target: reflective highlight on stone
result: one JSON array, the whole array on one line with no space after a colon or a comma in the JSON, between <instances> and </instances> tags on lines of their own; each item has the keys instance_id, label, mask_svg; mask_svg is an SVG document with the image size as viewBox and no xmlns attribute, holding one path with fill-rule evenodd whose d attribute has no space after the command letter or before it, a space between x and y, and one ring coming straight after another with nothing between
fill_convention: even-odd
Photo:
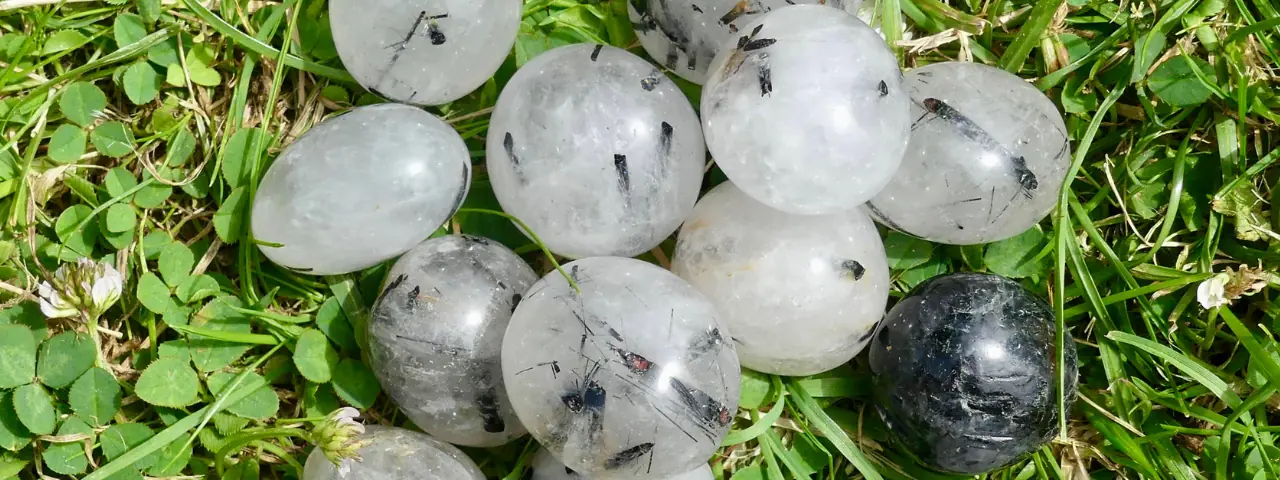
<instances>
[{"instance_id":1,"label":"reflective highlight on stone","mask_svg":"<svg viewBox=\"0 0 1280 480\"><path fill-rule=\"evenodd\" d=\"M369 325L369 353L371 366L387 393L414 424L438 439L461 445L487 447L498 446L526 433L512 410L502 381L501 344L511 314L525 292L537 279L537 275L517 254L496 242L476 236L452 235L428 240L401 257L388 273L388 281L375 305Z\"/></svg>"},{"instance_id":2,"label":"reflective highlight on stone","mask_svg":"<svg viewBox=\"0 0 1280 480\"><path fill-rule=\"evenodd\" d=\"M349 462L350 470L344 473L323 455L319 448L314 449L306 460L302 480L415 480L422 479L485 480L485 476L472 460L455 447L424 434L404 429L370 424L360 439L372 441L358 452L362 460Z\"/></svg>"}]
</instances>

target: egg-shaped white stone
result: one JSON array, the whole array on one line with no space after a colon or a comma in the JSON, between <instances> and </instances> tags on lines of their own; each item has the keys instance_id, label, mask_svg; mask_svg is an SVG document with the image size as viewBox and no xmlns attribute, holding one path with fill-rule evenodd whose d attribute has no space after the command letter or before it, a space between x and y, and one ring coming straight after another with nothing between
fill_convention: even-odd
<instances>
[{"instance_id":1,"label":"egg-shaped white stone","mask_svg":"<svg viewBox=\"0 0 1280 480\"><path fill-rule=\"evenodd\" d=\"M514 409L533 437L565 465L588 476L660 479L692 470L712 457L733 421L739 396L740 370L732 343L712 303L690 285L664 269L638 260L614 257L596 257L571 262L563 267L582 289L578 294L559 273L553 272L534 284L514 313L504 339L502 358L503 373Z\"/></svg>"},{"instance_id":2,"label":"egg-shaped white stone","mask_svg":"<svg viewBox=\"0 0 1280 480\"><path fill-rule=\"evenodd\" d=\"M828 214L852 209L876 195L888 182L900 164L910 125L909 100L901 85L901 74L895 57L878 34L854 16L832 8L814 5L780 7L744 26L718 54L700 100L704 132L713 159L734 183L751 197L780 210L802 214Z\"/></svg>"},{"instance_id":3,"label":"egg-shaped white stone","mask_svg":"<svg viewBox=\"0 0 1280 480\"><path fill-rule=\"evenodd\" d=\"M317 448L311 452L305 462L303 480L418 480L422 479L485 480L485 476L475 463L456 447L435 439L428 435L401 428L372 425L365 427L366 431L358 440L370 442L358 451L361 460L349 460L349 471L342 472Z\"/></svg>"},{"instance_id":4,"label":"egg-shaped white stone","mask_svg":"<svg viewBox=\"0 0 1280 480\"><path fill-rule=\"evenodd\" d=\"M858 0L634 0L629 2L629 16L638 38L649 55L670 70L699 85L705 82L710 65L721 48L749 22L774 9L796 4L822 4L856 14L862 3Z\"/></svg>"},{"instance_id":5,"label":"egg-shaped white stone","mask_svg":"<svg viewBox=\"0 0 1280 480\"><path fill-rule=\"evenodd\" d=\"M782 212L757 202L727 181L706 194L680 231L671 270L697 288L715 303L730 328L742 366L765 373L800 376L824 372L847 362L868 344L878 322L883 317L890 287L889 270L882 241L872 220L859 209L828 215L799 215Z\"/></svg>"},{"instance_id":6,"label":"egg-shaped white stone","mask_svg":"<svg viewBox=\"0 0 1280 480\"><path fill-rule=\"evenodd\" d=\"M334 42L345 67L360 84L374 93L393 101L422 105L438 105L461 98L486 82L498 69L511 51L522 15L522 2L515 0L329 0L330 23Z\"/></svg>"},{"instance_id":7,"label":"egg-shaped white stone","mask_svg":"<svg viewBox=\"0 0 1280 480\"><path fill-rule=\"evenodd\" d=\"M525 222L553 252L573 258L596 256L633 256L651 249L675 231L696 202L705 163L705 147L696 114L685 96L659 69L627 51L610 46L579 44L546 51L521 68L504 88L491 119L487 140L487 171L495 193L504 210Z\"/></svg>"},{"instance_id":8,"label":"egg-shaped white stone","mask_svg":"<svg viewBox=\"0 0 1280 480\"><path fill-rule=\"evenodd\" d=\"M454 129L427 112L404 105L384 104L360 107L316 125L286 148L262 177L251 211L252 232L261 250L272 262L297 271L318 275L336 275L363 269L403 253L425 239L455 212L467 195L472 171L467 147Z\"/></svg>"},{"instance_id":9,"label":"egg-shaped white stone","mask_svg":"<svg viewBox=\"0 0 1280 480\"><path fill-rule=\"evenodd\" d=\"M516 253L494 241L469 235L452 235L428 240L403 255L390 270L387 283L374 306L368 329L370 365L387 393L415 425L436 438L459 445L483 447L498 446L527 433L512 410L503 384L500 360L501 344L510 316L522 295L539 277Z\"/></svg>"},{"instance_id":10,"label":"egg-shaped white stone","mask_svg":"<svg viewBox=\"0 0 1280 480\"><path fill-rule=\"evenodd\" d=\"M888 186L866 206L884 225L934 242L963 245L988 243L1016 236L1042 220L1056 206L1070 166L1070 148L1064 120L1051 100L1031 84L1003 70L975 63L945 62L914 69L906 75L905 84L912 99L913 132L901 167Z\"/></svg>"},{"instance_id":11,"label":"egg-shaped white stone","mask_svg":"<svg viewBox=\"0 0 1280 480\"><path fill-rule=\"evenodd\" d=\"M590 477L578 473L560 463L548 450L542 448L535 456L531 466L532 474L528 480L596 480L603 477ZM713 480L714 477L709 465L704 463L700 466L687 472L661 478L664 480Z\"/></svg>"}]
</instances>

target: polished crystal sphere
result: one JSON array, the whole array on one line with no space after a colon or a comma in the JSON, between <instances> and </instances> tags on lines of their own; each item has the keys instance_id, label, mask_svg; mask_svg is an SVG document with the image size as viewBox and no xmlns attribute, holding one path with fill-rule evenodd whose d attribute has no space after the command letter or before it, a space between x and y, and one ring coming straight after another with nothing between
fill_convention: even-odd
<instances>
[{"instance_id":1,"label":"polished crystal sphere","mask_svg":"<svg viewBox=\"0 0 1280 480\"><path fill-rule=\"evenodd\" d=\"M302 480L418 480L422 479L485 480L485 476L474 462L454 446L435 439L428 435L400 428L371 425L365 427L366 433L359 436L358 440L370 442L358 451L361 460L350 460L346 462L348 470L344 472L324 456L320 448L314 448L306 459Z\"/></svg>"},{"instance_id":2,"label":"polished crystal sphere","mask_svg":"<svg viewBox=\"0 0 1280 480\"><path fill-rule=\"evenodd\" d=\"M867 345L879 320L883 317L890 286L889 270L881 238L871 218L857 209L829 215L800 215L784 213L757 202L726 181L703 197L681 230L671 267L674 273L688 281L715 303L731 330L742 366L761 372L785 375L809 375L827 371L849 361Z\"/></svg>"},{"instance_id":3,"label":"polished crystal sphere","mask_svg":"<svg viewBox=\"0 0 1280 480\"><path fill-rule=\"evenodd\" d=\"M436 438L459 445L490 447L500 445L526 433L512 410L503 385L500 358L502 341L510 316L525 291L539 278L519 256L501 244L484 238L465 235L452 235L428 240L400 257L388 274L388 281L376 303L368 327L370 364L385 390L413 423Z\"/></svg>"},{"instance_id":4,"label":"polished crystal sphere","mask_svg":"<svg viewBox=\"0 0 1280 480\"><path fill-rule=\"evenodd\" d=\"M1041 221L1056 206L1070 166L1070 150L1064 122L1053 102L1031 84L1003 70L979 64L946 61L909 71L904 83L912 99L912 135L901 167L888 186L866 206L884 225L934 242L963 245L988 243L1016 236Z\"/></svg>"},{"instance_id":5,"label":"polished crystal sphere","mask_svg":"<svg viewBox=\"0 0 1280 480\"><path fill-rule=\"evenodd\" d=\"M901 162L911 121L908 96L901 86L901 73L895 56L875 31L851 14L819 5L796 5L776 9L743 26L717 56L700 100L705 139L715 162L738 187L758 201L793 214L830 214L852 209L873 197L888 183Z\"/></svg>"},{"instance_id":6,"label":"polished crystal sphere","mask_svg":"<svg viewBox=\"0 0 1280 480\"><path fill-rule=\"evenodd\" d=\"M532 474L527 480L595 480L603 478L586 476L578 473L562 464L547 450L543 447L536 455L531 466ZM685 473L662 477L662 480L713 480L714 477L709 465L704 463L700 466Z\"/></svg>"},{"instance_id":7,"label":"polished crystal sphere","mask_svg":"<svg viewBox=\"0 0 1280 480\"><path fill-rule=\"evenodd\" d=\"M989 274L962 273L936 277L916 287L892 308L868 349L877 410L898 441L923 464L937 470L970 475L981 474L1005 467L1047 444L1058 432L1058 395L1065 395L1068 411L1076 396L1077 376L1076 352L1069 332L1064 338L1065 391L1059 388L1055 320L1049 306L1013 280Z\"/></svg>"},{"instance_id":8,"label":"polished crystal sphere","mask_svg":"<svg viewBox=\"0 0 1280 480\"><path fill-rule=\"evenodd\" d=\"M251 213L252 233L264 255L281 266L314 275L336 275L364 269L403 253L428 237L457 211L469 189L471 170L469 151L457 132L434 116L414 107L392 104L360 107L314 126L285 149L266 172L258 188Z\"/></svg>"},{"instance_id":9,"label":"polished crystal sphere","mask_svg":"<svg viewBox=\"0 0 1280 480\"><path fill-rule=\"evenodd\" d=\"M495 193L504 210L525 222L553 252L573 258L596 256L632 256L651 250L674 231L693 208L700 188L705 161L705 147L696 114L683 93L657 68L625 50L603 45L576 44L545 52L522 67L505 87L493 112L487 139L487 171Z\"/></svg>"},{"instance_id":10,"label":"polished crystal sphere","mask_svg":"<svg viewBox=\"0 0 1280 480\"><path fill-rule=\"evenodd\" d=\"M345 67L360 84L374 93L393 101L422 105L438 105L461 98L486 82L498 69L511 51L522 15L522 2L510 0L329 0L329 11L333 39Z\"/></svg>"},{"instance_id":11,"label":"polished crystal sphere","mask_svg":"<svg viewBox=\"0 0 1280 480\"><path fill-rule=\"evenodd\" d=\"M531 434L563 464L589 477L661 479L690 471L708 460L716 451L732 423L739 398L740 371L734 347L713 304L683 280L652 264L628 258L596 257L571 262L563 268L582 290L578 294L560 274L554 271L533 285L513 315L503 342L502 370L514 409Z\"/></svg>"}]
</instances>

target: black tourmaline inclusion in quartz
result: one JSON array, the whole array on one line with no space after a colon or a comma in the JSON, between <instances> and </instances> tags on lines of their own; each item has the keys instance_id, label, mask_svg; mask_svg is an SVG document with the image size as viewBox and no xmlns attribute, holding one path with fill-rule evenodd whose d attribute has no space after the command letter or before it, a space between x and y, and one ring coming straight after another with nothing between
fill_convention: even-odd
<instances>
[{"instance_id":1,"label":"black tourmaline inclusion in quartz","mask_svg":"<svg viewBox=\"0 0 1280 480\"><path fill-rule=\"evenodd\" d=\"M965 273L936 277L916 287L890 311L868 349L879 414L904 447L923 464L936 470L975 475L1001 468L1040 448L1056 435L1058 422L1055 322L1049 306L1013 280L994 275ZM1066 395L1068 410L1076 392L1077 361L1070 335L1065 340Z\"/></svg>"}]
</instances>

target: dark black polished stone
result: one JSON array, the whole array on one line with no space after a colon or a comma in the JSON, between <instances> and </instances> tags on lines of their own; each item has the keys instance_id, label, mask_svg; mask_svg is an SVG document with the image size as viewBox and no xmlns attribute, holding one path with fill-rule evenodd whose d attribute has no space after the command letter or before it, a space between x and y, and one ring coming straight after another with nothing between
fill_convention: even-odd
<instances>
[{"instance_id":1,"label":"dark black polished stone","mask_svg":"<svg viewBox=\"0 0 1280 480\"><path fill-rule=\"evenodd\" d=\"M870 367L874 376L878 412L903 446L923 464L939 471L979 475L1008 465L1038 449L1056 435L1058 426L1055 324L1051 307L1011 279L988 274L962 273L936 277L916 287L889 312L869 348ZM1068 410L1076 392L1077 361L1074 345L1069 335L1065 342Z\"/></svg>"}]
</instances>

